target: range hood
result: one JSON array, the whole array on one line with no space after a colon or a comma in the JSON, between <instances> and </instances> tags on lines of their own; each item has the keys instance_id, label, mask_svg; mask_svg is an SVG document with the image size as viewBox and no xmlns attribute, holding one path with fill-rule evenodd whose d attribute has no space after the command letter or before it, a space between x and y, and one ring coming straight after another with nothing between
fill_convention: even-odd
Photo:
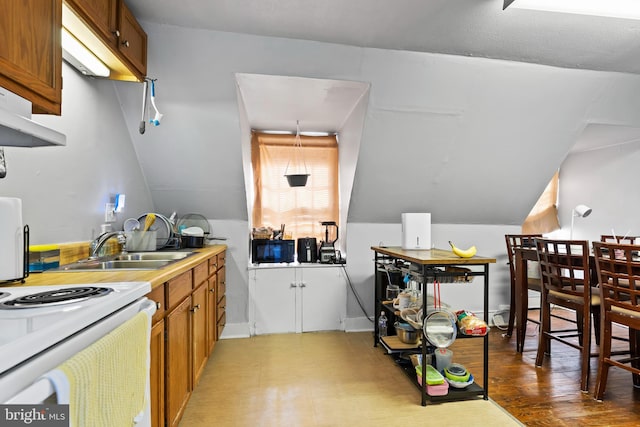
<instances>
[{"instance_id":1,"label":"range hood","mask_svg":"<svg viewBox=\"0 0 640 427\"><path fill-rule=\"evenodd\" d=\"M0 88L0 147L8 146L25 147L60 146L66 145L66 136L63 134L31 120L31 103L15 94L1 87Z\"/></svg>"}]
</instances>

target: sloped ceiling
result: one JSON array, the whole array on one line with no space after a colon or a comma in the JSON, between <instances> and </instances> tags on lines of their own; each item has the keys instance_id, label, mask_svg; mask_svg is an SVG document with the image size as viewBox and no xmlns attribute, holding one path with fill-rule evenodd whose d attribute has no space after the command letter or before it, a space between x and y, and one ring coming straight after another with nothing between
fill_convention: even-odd
<instances>
[{"instance_id":1,"label":"sloped ceiling","mask_svg":"<svg viewBox=\"0 0 640 427\"><path fill-rule=\"evenodd\" d=\"M237 72L371 83L371 90L349 209L350 222L399 222L400 212L429 211L435 223L520 224L585 127L593 122L638 127L637 118L617 117L615 108L601 107L596 118L587 113L606 89L620 79L623 93L638 82L612 73L591 72L580 69L640 73L636 42L640 24L632 21L509 10L502 12L502 0L467 0L401 1L370 0L307 2L292 1L226 0L131 0L127 2L149 35L149 76L158 79L158 102L166 116L161 126L138 136L141 87L133 85L118 88L134 145L158 212L199 212L212 219L248 219L240 143L246 128L294 128L301 98L311 105L323 105L299 87L281 87L281 98L265 103L259 87L245 93L246 113L247 126L241 124L234 80ZM315 111L315 130L338 131L346 118L334 115L342 106L329 103ZM607 140L607 132L585 134Z\"/></svg>"},{"instance_id":2,"label":"sloped ceiling","mask_svg":"<svg viewBox=\"0 0 640 427\"><path fill-rule=\"evenodd\" d=\"M638 50L637 37L640 27L640 21L540 12L509 8L503 11L503 0L349 0L299 1L295 0L127 0L128 4L138 18L145 21L201 29L326 42L353 46L482 57L543 64L569 68L640 73L640 61L634 53Z\"/></svg>"}]
</instances>

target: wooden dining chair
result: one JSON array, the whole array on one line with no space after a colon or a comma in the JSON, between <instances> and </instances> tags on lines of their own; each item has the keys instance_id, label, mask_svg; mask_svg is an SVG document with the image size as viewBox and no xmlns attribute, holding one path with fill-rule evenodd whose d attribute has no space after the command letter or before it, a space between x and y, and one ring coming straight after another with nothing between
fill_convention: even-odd
<instances>
[{"instance_id":1,"label":"wooden dining chair","mask_svg":"<svg viewBox=\"0 0 640 427\"><path fill-rule=\"evenodd\" d=\"M600 284L601 314L602 325L601 329L600 350L596 383L595 398L602 401L606 388L609 368L615 366L632 372L633 385L640 388L640 260L636 257L640 250L640 245L631 245L612 243L594 242L593 246L596 265L596 269ZM617 357L612 348L613 333L612 328L613 323L627 327L629 332L629 351L625 357Z\"/></svg>"},{"instance_id":2,"label":"wooden dining chair","mask_svg":"<svg viewBox=\"0 0 640 427\"><path fill-rule=\"evenodd\" d=\"M600 235L600 241L609 243L628 244L636 244L636 242L640 242L640 236L630 236L604 235Z\"/></svg>"},{"instance_id":3,"label":"wooden dining chair","mask_svg":"<svg viewBox=\"0 0 640 427\"><path fill-rule=\"evenodd\" d=\"M551 341L554 340L579 350L581 361L581 372L580 389L584 392L588 392L589 370L589 362L591 354L591 313L595 310L599 310L599 295L592 293L591 274L589 262L589 242L578 240L560 240L536 238L536 248L540 266L542 291L541 324L538 348L535 365L542 366L545 355L549 355L551 350ZM575 311L577 323L576 329L551 330L551 305L558 306Z\"/></svg>"},{"instance_id":4,"label":"wooden dining chair","mask_svg":"<svg viewBox=\"0 0 640 427\"><path fill-rule=\"evenodd\" d=\"M529 248L535 251L535 243L534 238L543 236L540 234L509 234L505 235L510 275L510 302L508 323L506 335L512 337L515 322L516 304L516 277L515 254L515 249L522 248ZM527 278L527 286L528 290L539 292L541 291L540 278ZM525 332L526 328L527 319L539 325L539 317L535 318L524 318L522 327ZM523 304L527 305L525 312L529 310L528 303L528 298L523 298ZM530 310L536 310L540 307L535 307Z\"/></svg>"}]
</instances>

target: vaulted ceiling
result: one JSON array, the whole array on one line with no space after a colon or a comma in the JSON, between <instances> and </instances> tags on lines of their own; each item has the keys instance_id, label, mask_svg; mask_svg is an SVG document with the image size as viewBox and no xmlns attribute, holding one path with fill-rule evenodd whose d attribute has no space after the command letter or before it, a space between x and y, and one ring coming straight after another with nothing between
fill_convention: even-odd
<instances>
[{"instance_id":1,"label":"vaulted ceiling","mask_svg":"<svg viewBox=\"0 0 640 427\"><path fill-rule=\"evenodd\" d=\"M503 11L503 0L326 0L320 1L276 0L128 0L128 4L138 18L145 21L184 27L325 42L364 47L439 53L527 62L570 68L635 73L640 73L640 57L637 53L640 46L640 21L541 12L508 8Z\"/></svg>"},{"instance_id":2,"label":"vaulted ceiling","mask_svg":"<svg viewBox=\"0 0 640 427\"><path fill-rule=\"evenodd\" d=\"M176 206L205 214L209 218L247 218L240 140L245 137L241 129L267 127L294 130L300 104L286 99L305 100L311 105L323 105L314 112L314 130L335 132L343 127L345 117L338 117L340 95L320 100L305 99L306 90L287 84L287 76L328 79L327 93L342 80L371 84L371 97L362 129L355 131L361 140L348 219L360 222L398 222L398 212L431 211L435 222L499 224L519 224L571 148L588 149L611 140L608 128L615 129L615 140L632 140L639 135L637 119L617 106L622 98L633 99L630 89L637 81L620 73L640 74L640 21L502 9L503 0L318 0L130 0L126 1L149 35L149 72L158 79L158 101L166 109L164 125L141 136L135 133L139 119L139 89L119 90L125 116L155 204L160 212L171 212ZM264 85L243 88L245 106L237 104L235 74L284 76L276 81L279 87ZM265 94L280 93L278 101L264 104ZM523 159L527 166L526 179L512 179L523 171ZM576 146L583 134L586 142Z\"/></svg>"}]
</instances>

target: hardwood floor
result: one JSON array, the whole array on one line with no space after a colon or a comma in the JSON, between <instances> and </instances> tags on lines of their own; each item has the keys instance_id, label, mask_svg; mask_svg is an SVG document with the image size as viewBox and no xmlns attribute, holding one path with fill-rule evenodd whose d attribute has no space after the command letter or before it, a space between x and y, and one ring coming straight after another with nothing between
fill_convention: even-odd
<instances>
[{"instance_id":1,"label":"hardwood floor","mask_svg":"<svg viewBox=\"0 0 640 427\"><path fill-rule=\"evenodd\" d=\"M524 424L530 426L640 426L640 390L633 387L631 374L624 370L615 368L610 369L605 396L603 402L597 402L593 397L596 379L598 362L597 357L592 357L590 363L589 394L581 393L579 389L580 377L579 352L574 349L556 342L552 343L551 357L546 357L542 367L536 369L535 362L538 341L537 326L529 321L527 328L527 333L523 354L515 353L515 332L512 338L503 337L504 332L493 327L490 337L490 381L489 396ZM626 343L614 340L614 349L624 349ZM599 350L592 338L592 354ZM554 325L560 325L560 321L553 320ZM619 335L624 336L626 331L620 330Z\"/></svg>"},{"instance_id":2,"label":"hardwood floor","mask_svg":"<svg viewBox=\"0 0 640 427\"><path fill-rule=\"evenodd\" d=\"M463 427L514 425L514 421L499 410L491 414L490 402L477 399L461 407L455 401L421 407L418 390L380 347L373 348L371 332L357 333L330 332L263 336L219 342L188 405L180 426L359 426L424 425L435 418L442 425ZM537 325L529 323L523 354L515 352L515 337L503 337L504 332L493 326L490 334L489 397L526 426L640 426L640 390L633 388L630 373L611 367L604 402L598 402L593 399L597 368L597 357L591 359L590 394L585 394L579 391L579 356L577 350L558 343L552 344L552 354L539 369L534 365L537 346ZM475 339L458 339L451 347L454 362L465 364L478 381L482 381L482 341Z\"/></svg>"}]
</instances>

